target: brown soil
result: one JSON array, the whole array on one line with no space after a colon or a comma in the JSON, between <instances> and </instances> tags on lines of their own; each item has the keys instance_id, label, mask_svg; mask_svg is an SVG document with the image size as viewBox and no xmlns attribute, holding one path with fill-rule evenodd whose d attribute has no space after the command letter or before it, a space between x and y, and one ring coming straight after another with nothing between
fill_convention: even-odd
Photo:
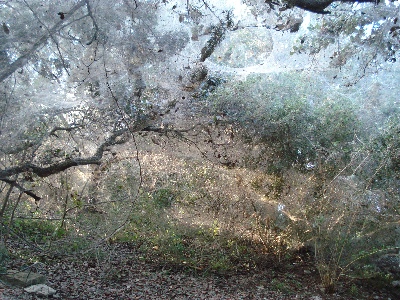
<instances>
[{"instance_id":1,"label":"brown soil","mask_svg":"<svg viewBox=\"0 0 400 300\"><path fill-rule=\"evenodd\" d=\"M36 270L32 270L46 275L48 285L58 291L52 298L65 299L217 299L311 299L315 300L352 299L398 299L398 291L388 290L381 286L345 278L339 282L336 293L327 295L319 283L319 276L311 260L304 256L295 257L290 261L278 263L271 261L259 262L257 268L250 270L238 270L233 273L224 275L211 273L163 263L157 256L156 252L150 256L141 252L130 244L114 244L103 251L101 255L89 257L74 257L42 258L45 263L36 265ZM4 300L15 299L39 299L39 297L27 293L21 288L10 287L0 282L0 299ZM10 262L9 268L18 268L27 263L19 259Z\"/></svg>"}]
</instances>

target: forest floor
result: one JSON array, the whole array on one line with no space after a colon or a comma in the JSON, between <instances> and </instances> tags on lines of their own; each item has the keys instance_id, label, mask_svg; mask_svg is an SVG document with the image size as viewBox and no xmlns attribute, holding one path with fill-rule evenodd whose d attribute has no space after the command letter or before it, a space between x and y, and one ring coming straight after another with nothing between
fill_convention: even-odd
<instances>
[{"instance_id":1,"label":"forest floor","mask_svg":"<svg viewBox=\"0 0 400 300\"><path fill-rule=\"evenodd\" d=\"M202 271L195 272L182 266L163 263L161 259L157 259L157 253L148 255L140 251L130 244L114 244L107 247L106 251L100 251L98 256L43 258L33 271L47 275L47 285L53 288L58 292L51 298L60 299L212 299L307 299L313 300L376 299L395 300L400 296L399 291L388 290L378 284L346 278L342 279L338 284L336 294L325 294L320 282L319 276L311 259L304 256L291 260L279 263L265 261L252 270L244 270L229 274L206 273ZM41 299L37 296L29 294L21 288L11 287L0 281L0 300L23 299ZM10 261L9 268L19 268L27 264L27 260L15 259Z\"/></svg>"}]
</instances>

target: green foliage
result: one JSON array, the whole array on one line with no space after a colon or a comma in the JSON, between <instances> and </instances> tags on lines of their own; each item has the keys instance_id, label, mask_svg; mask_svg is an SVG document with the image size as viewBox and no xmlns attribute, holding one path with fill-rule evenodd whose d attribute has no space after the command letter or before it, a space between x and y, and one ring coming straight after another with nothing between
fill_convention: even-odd
<instances>
[{"instance_id":1,"label":"green foliage","mask_svg":"<svg viewBox=\"0 0 400 300\"><path fill-rule=\"evenodd\" d=\"M379 186L391 184L393 179L400 179L400 114L396 113L387 119L385 123L379 131L371 140L368 144L367 151L372 154L373 160L371 160L368 166L371 171L365 174L374 180L372 181Z\"/></svg>"},{"instance_id":2,"label":"green foliage","mask_svg":"<svg viewBox=\"0 0 400 300\"><path fill-rule=\"evenodd\" d=\"M228 257L222 256L218 256L211 260L210 262L210 266L211 270L216 272L220 274L226 273L228 271L232 268L232 264Z\"/></svg>"},{"instance_id":3,"label":"green foliage","mask_svg":"<svg viewBox=\"0 0 400 300\"><path fill-rule=\"evenodd\" d=\"M80 209L81 208L82 208L83 203L81 198L78 192L76 191L72 191L71 194L70 194L73 205Z\"/></svg>"},{"instance_id":4,"label":"green foliage","mask_svg":"<svg viewBox=\"0 0 400 300\"><path fill-rule=\"evenodd\" d=\"M44 220L20 219L14 220L13 228L16 232L26 238L38 243L44 243L51 240L55 238L57 239L65 236L67 232L63 228L59 228L55 222Z\"/></svg>"},{"instance_id":5,"label":"green foliage","mask_svg":"<svg viewBox=\"0 0 400 300\"><path fill-rule=\"evenodd\" d=\"M350 288L350 291L349 291L351 295L356 297L357 296L358 296L360 292L358 288L355 284L352 284Z\"/></svg>"},{"instance_id":6,"label":"green foliage","mask_svg":"<svg viewBox=\"0 0 400 300\"><path fill-rule=\"evenodd\" d=\"M173 191L169 189L159 189L154 192L153 191L152 197L155 205L161 208L166 208L171 207L172 204L176 196L174 192L175 191Z\"/></svg>"},{"instance_id":7,"label":"green foliage","mask_svg":"<svg viewBox=\"0 0 400 300\"><path fill-rule=\"evenodd\" d=\"M340 34L352 35L353 44L350 45L351 53L344 53L349 56L356 52L356 41L361 43L366 39L363 36L364 32L358 28L369 23L368 18L362 19L355 15L351 16L344 14L335 16L335 18L327 19L322 23L312 24L308 27L309 31L307 34L300 37L293 47L291 54L298 53L304 53L315 54L320 52L325 49L330 45L337 42L337 39ZM342 52L346 52L343 48ZM346 58L342 61L346 62ZM348 49L349 46L345 45Z\"/></svg>"},{"instance_id":8,"label":"green foliage","mask_svg":"<svg viewBox=\"0 0 400 300\"><path fill-rule=\"evenodd\" d=\"M271 287L269 287L273 290L278 291L285 294L289 294L293 293L293 291L291 287L287 283L283 281L281 281L285 279L273 279L271 282Z\"/></svg>"},{"instance_id":9,"label":"green foliage","mask_svg":"<svg viewBox=\"0 0 400 300\"><path fill-rule=\"evenodd\" d=\"M62 245L58 250L65 253L75 253L79 252L83 250L87 250L89 246L90 246L92 241L89 238L81 236L75 236L69 240L63 241ZM94 255L92 251L87 254L89 255Z\"/></svg>"},{"instance_id":10,"label":"green foliage","mask_svg":"<svg viewBox=\"0 0 400 300\"><path fill-rule=\"evenodd\" d=\"M360 133L361 127L356 112L356 107L347 99L339 97L335 98L326 91L315 90L312 84L305 83L305 79L293 74L281 74L269 77L263 76L249 76L245 81L225 84L217 88L215 92L209 95L207 101L212 104L214 113L226 115L244 131L245 138L249 143L266 145L270 154L268 167L272 173L278 173L295 165L303 166L309 161L315 159L319 154L319 149L324 148L327 152L339 151L342 156L348 156L352 149L352 144L355 134ZM336 166L336 161L332 161L332 165ZM349 158L343 157L343 162Z\"/></svg>"},{"instance_id":11,"label":"green foliage","mask_svg":"<svg viewBox=\"0 0 400 300\"><path fill-rule=\"evenodd\" d=\"M368 258L375 254L392 248L396 241L391 234L382 234L388 231L387 225L393 211L387 213L385 222L381 217L380 208L384 199L376 198L364 190L362 186L356 186L357 182L355 177L350 176L323 183L317 179L312 190L318 189L312 195L309 205L304 201L300 204L307 220L303 227L296 228L295 233L302 236L302 241L312 241L316 265L318 269L322 283L327 293L335 292L337 283L341 275L354 271L368 264ZM370 205L366 204L371 198L376 200Z\"/></svg>"},{"instance_id":12,"label":"green foliage","mask_svg":"<svg viewBox=\"0 0 400 300\"><path fill-rule=\"evenodd\" d=\"M315 108L313 126L314 138L318 145L318 146L330 149L338 148L343 151L349 151L349 144L354 140L354 134L360 131L360 123L356 114L355 106L351 102L346 99L328 99Z\"/></svg>"},{"instance_id":13,"label":"green foliage","mask_svg":"<svg viewBox=\"0 0 400 300\"><path fill-rule=\"evenodd\" d=\"M260 253L256 245L233 237L226 233L221 232L220 225L216 219L209 225L184 225L177 220L170 217L170 196L178 197L177 193L172 193L173 189L165 187L154 192L142 194L137 204L137 209L131 217L131 221L127 227L113 238L113 242L130 242L139 246L151 260L155 257L165 263L195 272L229 273L243 267L249 268L248 264ZM184 205L192 205L186 202L179 202L183 209Z\"/></svg>"}]
</instances>

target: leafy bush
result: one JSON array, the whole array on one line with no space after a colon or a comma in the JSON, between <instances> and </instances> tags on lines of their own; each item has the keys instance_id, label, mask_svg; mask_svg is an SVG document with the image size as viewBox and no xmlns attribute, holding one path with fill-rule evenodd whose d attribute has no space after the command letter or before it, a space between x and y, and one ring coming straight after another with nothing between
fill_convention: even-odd
<instances>
[{"instance_id":1,"label":"leafy bush","mask_svg":"<svg viewBox=\"0 0 400 300\"><path fill-rule=\"evenodd\" d=\"M299 238L299 242L312 247L316 264L321 280L326 292L334 292L337 282L342 275L355 269L359 266L358 262L380 252L395 246L398 238L391 231L398 221L398 213L389 207L384 208L388 200L382 192L365 190L365 186L358 176L337 176L333 179L326 180L323 176L313 176L306 179L299 173L292 173L290 179L291 185L301 184L297 187L291 186L297 191L279 199L288 206L286 214L292 217L285 231L292 230L289 240ZM300 177L295 181L293 177ZM397 199L391 199L394 203Z\"/></svg>"},{"instance_id":2,"label":"leafy bush","mask_svg":"<svg viewBox=\"0 0 400 300\"><path fill-rule=\"evenodd\" d=\"M328 149L337 148L343 151L350 150L345 148L346 144L351 143L354 138L354 134L360 131L360 126L354 105L345 99L327 99L315 108L314 115L313 129L314 137L319 147L323 147Z\"/></svg>"},{"instance_id":3,"label":"leafy bush","mask_svg":"<svg viewBox=\"0 0 400 300\"><path fill-rule=\"evenodd\" d=\"M56 226L59 225L51 221L41 220L22 219L18 219L14 222L13 226L16 232L17 233L22 235L31 240L39 243L43 243L48 241L54 238L60 238L66 234L65 230Z\"/></svg>"},{"instance_id":4,"label":"leafy bush","mask_svg":"<svg viewBox=\"0 0 400 300\"><path fill-rule=\"evenodd\" d=\"M396 194L399 176L400 157L399 120L394 112L384 126L378 127L374 135L362 129L372 120L360 117L360 112L355 102L333 93L310 92L302 79L292 75L287 74L277 78L248 77L245 81L238 83L228 83L218 88L208 99L214 106L214 113L225 115L244 132L247 142L265 149L257 161L267 161L267 170L273 170L279 180L272 185L266 196L278 201L282 208L282 215L286 220L279 231L265 230L264 238L279 236L294 245L296 240L301 244L312 244L315 252L317 266L324 286L327 292L333 292L339 277L358 261L362 257L361 253L374 253L376 248L387 248L398 243L393 235L381 234L398 221L399 198ZM263 182L253 181L252 186L258 190L262 190ZM371 190L383 186L385 190Z\"/></svg>"},{"instance_id":5,"label":"leafy bush","mask_svg":"<svg viewBox=\"0 0 400 300\"><path fill-rule=\"evenodd\" d=\"M214 93L210 94L207 101L213 104L213 113L225 115L244 132L244 137L249 143L266 145L270 160L270 169L274 167L280 172L291 167L295 164L304 168L307 163L321 157L321 148L324 156L330 156L332 166L342 167L348 160L355 134L360 134L360 124L356 112L356 107L349 101L340 97L334 98L326 92L315 90L311 84L305 84L304 79L292 74L283 74L272 78L264 76L249 76L244 82L227 83L218 87ZM342 164L337 165L338 159L331 159L339 153Z\"/></svg>"},{"instance_id":6,"label":"leafy bush","mask_svg":"<svg viewBox=\"0 0 400 300\"><path fill-rule=\"evenodd\" d=\"M367 144L366 149L372 158L368 162L368 168L369 172L365 172L365 176L370 184L374 183L374 186L381 187L396 184L396 180L400 179L400 112L388 118L387 120L375 135L371 139L369 143Z\"/></svg>"},{"instance_id":7,"label":"leafy bush","mask_svg":"<svg viewBox=\"0 0 400 300\"><path fill-rule=\"evenodd\" d=\"M172 190L168 189L159 189L152 193L153 200L156 205L161 208L167 208L171 206L173 201L175 198L175 194Z\"/></svg>"}]
</instances>

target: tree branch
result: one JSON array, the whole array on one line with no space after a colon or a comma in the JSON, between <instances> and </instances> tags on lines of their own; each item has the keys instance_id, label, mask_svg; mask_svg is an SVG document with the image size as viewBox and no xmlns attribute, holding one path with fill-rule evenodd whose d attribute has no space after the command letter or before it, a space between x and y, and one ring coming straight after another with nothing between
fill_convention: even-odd
<instances>
[{"instance_id":1,"label":"tree branch","mask_svg":"<svg viewBox=\"0 0 400 300\"><path fill-rule=\"evenodd\" d=\"M15 187L21 191L21 192L26 194L30 196L36 200L34 201L38 201L41 200L41 197L38 196L31 191L29 190L27 190L22 186L15 181L17 180L12 180L4 178L0 178L0 180L9 184L14 187Z\"/></svg>"},{"instance_id":2,"label":"tree branch","mask_svg":"<svg viewBox=\"0 0 400 300\"><path fill-rule=\"evenodd\" d=\"M76 124L78 125L73 125L70 127L61 127L57 126L52 129L49 134L50 137L52 135L58 137L56 133L58 131L64 131L69 132L82 127L82 125Z\"/></svg>"},{"instance_id":3,"label":"tree branch","mask_svg":"<svg viewBox=\"0 0 400 300\"><path fill-rule=\"evenodd\" d=\"M17 70L25 65L36 51L44 44L50 36L56 33L69 18L71 18L74 13L80 8L86 4L86 2L82 0L75 5L69 12L65 14L65 18L60 21L54 25L51 29L49 29L47 34L43 35L39 40L35 42L31 49L25 52L25 53L12 63L8 65L2 70L0 72L0 82L4 81L7 78Z\"/></svg>"},{"instance_id":4,"label":"tree branch","mask_svg":"<svg viewBox=\"0 0 400 300\"><path fill-rule=\"evenodd\" d=\"M89 17L92 19L93 25L95 29L95 31L93 35L91 40L87 43L87 45L91 45L93 42L93 41L97 39L97 35L99 31L99 28L97 23L93 15L92 10L90 5L89 0L85 0L85 1L87 8Z\"/></svg>"},{"instance_id":5,"label":"tree branch","mask_svg":"<svg viewBox=\"0 0 400 300\"><path fill-rule=\"evenodd\" d=\"M81 165L100 164L104 153L108 147L113 145L122 144L126 142L129 136L122 137L127 131L127 129L122 129L115 132L98 147L94 155L90 157L84 158L68 158L62 161L51 164L49 166L43 167L30 163L25 163L18 166L7 168L3 170L0 170L0 180L4 181L9 180L9 177L15 175L25 172L31 172L35 174L40 177L47 177L54 174L64 171L69 168Z\"/></svg>"}]
</instances>

